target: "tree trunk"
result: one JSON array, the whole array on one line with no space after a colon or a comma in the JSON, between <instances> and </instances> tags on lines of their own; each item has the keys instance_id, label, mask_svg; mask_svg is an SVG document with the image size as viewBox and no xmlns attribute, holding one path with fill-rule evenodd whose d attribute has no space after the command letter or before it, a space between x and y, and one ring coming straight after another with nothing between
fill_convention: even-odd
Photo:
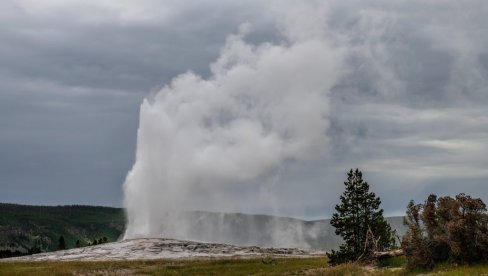
<instances>
[{"instance_id":1,"label":"tree trunk","mask_svg":"<svg viewBox=\"0 0 488 276\"><path fill-rule=\"evenodd\" d=\"M377 260L385 259L398 256L401 256L405 254L403 250L401 249L396 249L391 251L385 252L374 252L373 254L374 258L379 259Z\"/></svg>"}]
</instances>

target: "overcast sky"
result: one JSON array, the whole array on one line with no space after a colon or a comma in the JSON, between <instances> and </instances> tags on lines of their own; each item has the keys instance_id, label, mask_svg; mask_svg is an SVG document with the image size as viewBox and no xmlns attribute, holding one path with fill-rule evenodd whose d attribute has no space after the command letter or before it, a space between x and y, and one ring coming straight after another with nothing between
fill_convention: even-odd
<instances>
[{"instance_id":1,"label":"overcast sky","mask_svg":"<svg viewBox=\"0 0 488 276\"><path fill-rule=\"evenodd\" d=\"M205 79L211 77L211 65L217 61L229 36L237 33L244 22L249 29L244 39L249 45L286 44L288 34L299 40L307 31L293 29L293 20L287 17L285 29L274 11L278 10L298 20L308 20L307 11L288 1L276 1L266 5L260 1L225 1L221 0L191 1L118 1L2 0L0 4L0 201L31 204L86 204L122 206L122 185L134 162L140 106L144 98L149 98L180 74L191 71ZM306 24L325 24L328 41L342 50L344 65L329 95L327 150L318 157L286 167L273 191L280 206L279 214L304 218L329 217L342 191L346 171L352 167L362 169L373 191L381 197L386 214L401 214L410 199L424 200L428 194L451 195L464 192L488 201L488 21L488 2L484 1L331 1L316 7L324 10L324 20ZM269 209L244 202L231 210L253 213L271 213ZM316 5L314 0L303 5Z\"/></svg>"}]
</instances>

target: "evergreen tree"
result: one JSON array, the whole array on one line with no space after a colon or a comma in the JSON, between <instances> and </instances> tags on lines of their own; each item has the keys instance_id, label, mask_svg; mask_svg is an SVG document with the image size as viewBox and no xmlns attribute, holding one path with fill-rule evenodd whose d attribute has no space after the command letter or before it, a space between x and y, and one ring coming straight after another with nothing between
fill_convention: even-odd
<instances>
[{"instance_id":1,"label":"evergreen tree","mask_svg":"<svg viewBox=\"0 0 488 276\"><path fill-rule=\"evenodd\" d=\"M340 247L339 251L333 251L328 255L331 263L335 264L350 261L355 261L359 258L368 256L374 250L386 250L394 246L394 233L389 225L383 216L383 211L380 207L381 201L374 193L369 191L369 184L362 179L362 173L357 168L354 172L352 168L347 175L347 180L345 183L345 191L340 197L341 203L336 205L335 209L338 213L334 213L330 223L336 228L335 233L343 238L344 242Z\"/></svg>"},{"instance_id":2,"label":"evergreen tree","mask_svg":"<svg viewBox=\"0 0 488 276\"><path fill-rule=\"evenodd\" d=\"M30 254L36 254L41 253L41 245L39 240L35 240L35 241L34 245L30 248L28 250L28 254L27 252L28 256Z\"/></svg>"},{"instance_id":3,"label":"evergreen tree","mask_svg":"<svg viewBox=\"0 0 488 276\"><path fill-rule=\"evenodd\" d=\"M58 249L60 250L64 250L66 249L66 245L65 240L63 236L60 236L58 245Z\"/></svg>"}]
</instances>

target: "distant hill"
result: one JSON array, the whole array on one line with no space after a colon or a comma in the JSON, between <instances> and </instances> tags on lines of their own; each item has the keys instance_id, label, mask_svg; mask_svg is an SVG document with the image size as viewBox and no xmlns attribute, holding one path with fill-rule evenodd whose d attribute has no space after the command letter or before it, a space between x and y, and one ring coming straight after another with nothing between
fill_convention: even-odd
<instances>
[{"instance_id":1,"label":"distant hill","mask_svg":"<svg viewBox=\"0 0 488 276\"><path fill-rule=\"evenodd\" d=\"M326 250L337 249L342 242L341 238L334 233L335 228L331 226L329 219L308 221L292 218L263 215L253 215L237 213L219 213L195 211L168 215L168 219L172 224L162 224L153 231L155 236L162 232L163 237L177 239L243 245L255 245L267 247L296 247L300 248ZM403 217L391 217L386 219L399 235L404 235Z\"/></svg>"},{"instance_id":2,"label":"distant hill","mask_svg":"<svg viewBox=\"0 0 488 276\"><path fill-rule=\"evenodd\" d=\"M65 238L67 248L75 247L76 240L79 240L81 246L86 246L95 239L106 237L108 241L116 241L123 233L125 226L125 215L123 209L119 208L74 205L66 206L35 206L11 204L0 203L0 250L6 250L17 251L25 253L36 245L38 245L42 251L50 251L57 250L59 239L61 235Z\"/></svg>"},{"instance_id":3,"label":"distant hill","mask_svg":"<svg viewBox=\"0 0 488 276\"><path fill-rule=\"evenodd\" d=\"M124 231L125 225L125 216L123 208L117 208L73 205L69 206L34 206L0 203L0 251L5 250L26 252L35 245L40 245L42 251L52 251L57 250L59 237L62 235L66 241L67 248L75 247L76 240L80 240L81 246L85 246L95 239L106 237L110 241L115 241L120 238ZM162 236L169 238L184 238L198 241L224 243L240 245L255 245L273 247L299 247L326 250L336 249L342 241L334 232L329 220L306 221L298 219L265 215L254 215L235 213L223 213L199 212L185 212L184 217L186 222L184 226L176 225L161 230ZM400 235L405 232L401 217L391 217L387 219Z\"/></svg>"}]
</instances>

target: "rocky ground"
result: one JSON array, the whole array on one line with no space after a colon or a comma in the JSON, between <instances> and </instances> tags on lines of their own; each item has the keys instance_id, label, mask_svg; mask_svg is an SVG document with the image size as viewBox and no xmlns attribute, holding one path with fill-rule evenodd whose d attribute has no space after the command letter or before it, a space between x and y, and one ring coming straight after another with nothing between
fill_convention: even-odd
<instances>
[{"instance_id":1,"label":"rocky ground","mask_svg":"<svg viewBox=\"0 0 488 276\"><path fill-rule=\"evenodd\" d=\"M43 261L50 260L57 261L61 260L86 261L105 261L128 260L167 259L184 259L203 258L226 257L254 257L271 255L283 257L305 257L325 255L325 252L315 251L309 251L293 248L263 248L255 246L237 246L225 244L206 243L168 239L146 238L144 239L133 239L99 245L52 252L7 259L2 259L5 261Z\"/></svg>"}]
</instances>

